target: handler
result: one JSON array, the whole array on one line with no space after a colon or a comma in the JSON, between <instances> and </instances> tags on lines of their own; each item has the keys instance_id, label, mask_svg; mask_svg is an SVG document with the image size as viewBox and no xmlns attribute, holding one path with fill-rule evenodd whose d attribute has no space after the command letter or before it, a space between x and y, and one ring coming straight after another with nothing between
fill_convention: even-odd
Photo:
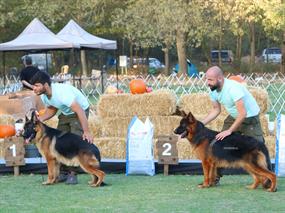
<instances>
[{"instance_id":1,"label":"handler","mask_svg":"<svg viewBox=\"0 0 285 213\"><path fill-rule=\"evenodd\" d=\"M43 121L47 120L53 117L58 111L60 112L58 124L57 129L66 132L71 132L78 135L82 135L83 139L91 143L93 139L90 133L88 125L89 108L89 104L87 98L76 88L69 84L55 83L51 83L50 77L48 73L40 71L35 74L31 80L33 86L33 90L35 94L40 96L43 102L46 107L45 113L39 116L39 120ZM60 175L59 180L60 182L66 180L66 184L77 184L77 178L74 172L72 170L66 179L64 175Z\"/></svg>"},{"instance_id":2,"label":"handler","mask_svg":"<svg viewBox=\"0 0 285 213\"><path fill-rule=\"evenodd\" d=\"M32 65L32 58L29 56L25 56L23 59L23 63L25 67L25 68L22 69L20 73L20 79L22 83L24 88L26 89L33 90L33 88L31 82L32 77L38 72L41 71L38 68Z\"/></svg>"},{"instance_id":3,"label":"handler","mask_svg":"<svg viewBox=\"0 0 285 213\"><path fill-rule=\"evenodd\" d=\"M260 122L259 115L260 109L256 101L252 95L245 86L235 81L224 78L222 70L217 66L213 66L207 70L206 74L206 78L207 84L211 91L210 94L210 99L211 99L213 108L208 114L202 121L203 124L206 125L217 117L221 112L221 106L222 104L230 115L225 119L222 130L219 134L215 135L217 140L222 140L226 137L230 135L234 132L238 132L245 135L253 137L260 141L264 143L263 133ZM219 176L216 181L217 185L219 182ZM220 174L217 175L221 176Z\"/></svg>"}]
</instances>

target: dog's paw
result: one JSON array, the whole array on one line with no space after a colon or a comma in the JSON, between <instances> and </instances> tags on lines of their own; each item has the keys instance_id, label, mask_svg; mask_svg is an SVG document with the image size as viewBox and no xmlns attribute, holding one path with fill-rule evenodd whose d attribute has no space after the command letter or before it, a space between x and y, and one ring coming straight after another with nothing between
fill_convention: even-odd
<instances>
[{"instance_id":1,"label":"dog's paw","mask_svg":"<svg viewBox=\"0 0 285 213\"><path fill-rule=\"evenodd\" d=\"M49 185L53 184L53 183L49 181L45 181L41 183L43 184L41 185Z\"/></svg>"},{"instance_id":2,"label":"dog's paw","mask_svg":"<svg viewBox=\"0 0 285 213\"><path fill-rule=\"evenodd\" d=\"M208 184L200 183L202 184L198 184L197 187L202 189L203 188L209 188L211 186Z\"/></svg>"},{"instance_id":3,"label":"dog's paw","mask_svg":"<svg viewBox=\"0 0 285 213\"><path fill-rule=\"evenodd\" d=\"M272 188L274 189L271 188L266 190L269 192L277 192L277 188Z\"/></svg>"}]
</instances>

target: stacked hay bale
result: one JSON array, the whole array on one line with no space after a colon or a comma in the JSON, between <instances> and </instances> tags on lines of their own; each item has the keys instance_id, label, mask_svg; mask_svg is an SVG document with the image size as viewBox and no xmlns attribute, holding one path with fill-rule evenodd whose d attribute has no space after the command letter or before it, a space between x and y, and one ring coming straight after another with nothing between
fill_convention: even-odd
<instances>
[{"instance_id":1,"label":"stacked hay bale","mask_svg":"<svg viewBox=\"0 0 285 213\"><path fill-rule=\"evenodd\" d=\"M172 115L176 112L176 96L172 91L163 89L164 90L158 90L154 92L136 95L130 94L106 94L101 96L97 106L97 117L91 118L88 120L93 121L92 124L93 135L95 135L95 144L100 148L103 158L125 159L126 155L125 151L126 149L126 142L128 126L132 118L136 116L144 122L147 117L149 117L154 126L154 139L159 135L167 135L172 133L174 129L179 123L181 117Z\"/></svg>"},{"instance_id":2,"label":"stacked hay bale","mask_svg":"<svg viewBox=\"0 0 285 213\"><path fill-rule=\"evenodd\" d=\"M194 94L190 94L182 96L179 103L179 108L187 113L191 111L192 114L199 120L203 119L212 108L212 104L208 94L206 93L196 93ZM268 95L266 90L258 88L250 87L248 89L255 98L260 108L260 119L263 132L266 143L270 153L270 157L273 158L275 157L275 136L270 134L268 127L268 120L265 114L268 108ZM223 107L221 114L213 121L208 124L207 127L214 130L219 131L222 129L223 123L228 114ZM178 143L185 144L186 142L182 140L182 141ZM190 151L189 155L193 158L192 154ZM182 153L182 154L184 158L184 153Z\"/></svg>"}]
</instances>

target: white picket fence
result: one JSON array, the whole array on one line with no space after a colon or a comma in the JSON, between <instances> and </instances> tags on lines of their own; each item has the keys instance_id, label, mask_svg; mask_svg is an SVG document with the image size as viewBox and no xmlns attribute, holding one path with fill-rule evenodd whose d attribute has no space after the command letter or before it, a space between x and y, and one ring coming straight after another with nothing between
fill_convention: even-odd
<instances>
[{"instance_id":1,"label":"white picket fence","mask_svg":"<svg viewBox=\"0 0 285 213\"><path fill-rule=\"evenodd\" d=\"M173 90L177 95L178 99L185 94L203 92L209 91L204 78L202 75L200 78L190 77L183 75L178 76L174 75L167 76L163 75L154 76L150 75L145 76L115 75L104 75L85 77L66 76L59 78L54 76L53 80L61 82L70 83L81 90L89 99L91 105L91 109L96 109L96 104L100 96L109 85L117 87L125 92L129 92L129 83L132 79L139 78L143 79L149 87L150 86L154 90L165 88ZM274 74L267 73L259 74L253 73L251 74L242 74L246 81L248 86L252 86L266 89L269 95L269 113L276 115L280 113L285 113L284 104L285 106L285 75L278 73L272 73ZM0 94L4 94L18 91L23 87L15 76L7 77L4 78L0 78Z\"/></svg>"}]
</instances>

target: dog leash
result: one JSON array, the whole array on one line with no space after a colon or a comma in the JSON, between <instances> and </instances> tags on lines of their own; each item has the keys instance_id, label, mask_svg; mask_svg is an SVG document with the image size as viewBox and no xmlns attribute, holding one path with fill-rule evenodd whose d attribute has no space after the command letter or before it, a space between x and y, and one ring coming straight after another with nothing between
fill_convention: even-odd
<instances>
[{"instance_id":1,"label":"dog leash","mask_svg":"<svg viewBox=\"0 0 285 213\"><path fill-rule=\"evenodd\" d=\"M212 147L213 147L213 146L217 141L217 139L215 138L212 140L211 141L209 146Z\"/></svg>"}]
</instances>

